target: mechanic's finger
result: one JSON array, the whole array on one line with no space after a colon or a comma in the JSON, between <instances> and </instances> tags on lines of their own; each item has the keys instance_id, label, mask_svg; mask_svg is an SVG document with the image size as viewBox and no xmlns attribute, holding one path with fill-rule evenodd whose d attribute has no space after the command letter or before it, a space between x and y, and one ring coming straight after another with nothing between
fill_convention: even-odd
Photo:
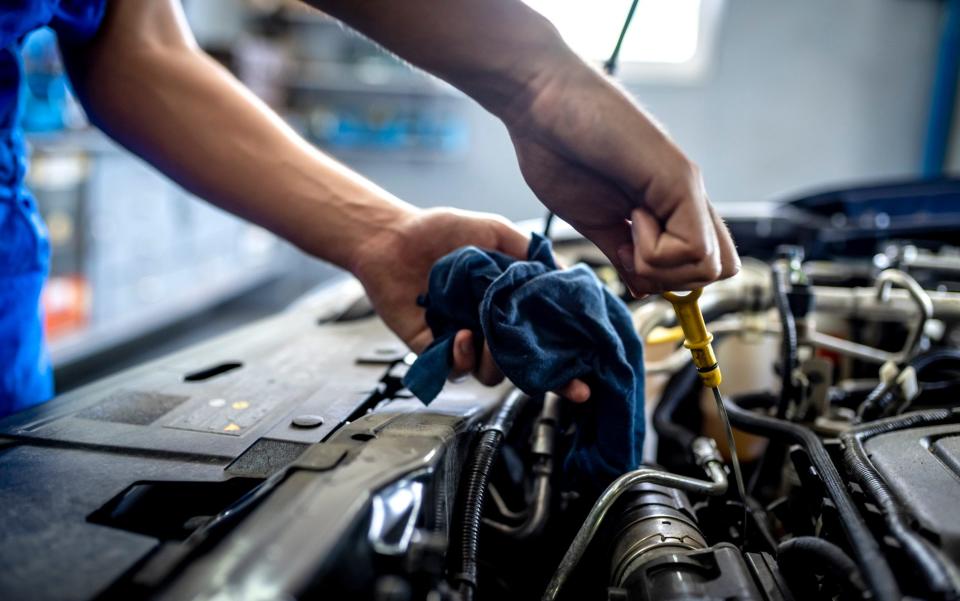
<instances>
[{"instance_id":1,"label":"mechanic's finger","mask_svg":"<svg viewBox=\"0 0 960 601\"><path fill-rule=\"evenodd\" d=\"M695 227L691 227L692 231L685 231L686 237L682 237L665 229L655 216L643 209L636 209L631 212L633 240L635 247L635 254L648 264L660 267L671 267L699 261L716 247L713 243L715 236L712 232L698 232Z\"/></svg>"},{"instance_id":2,"label":"mechanic's finger","mask_svg":"<svg viewBox=\"0 0 960 601\"><path fill-rule=\"evenodd\" d=\"M660 268L651 266L643 262L638 262L634 258L633 268L637 277L650 284L655 292L689 290L707 285L717 280L720 272L719 262L714 258L710 258L710 265L694 264L669 268Z\"/></svg>"},{"instance_id":3,"label":"mechanic's finger","mask_svg":"<svg viewBox=\"0 0 960 601\"><path fill-rule=\"evenodd\" d=\"M454 339L453 354L453 367L450 376L451 380L461 378L471 373L476 368L476 353L472 331L464 329L457 332Z\"/></svg>"},{"instance_id":4,"label":"mechanic's finger","mask_svg":"<svg viewBox=\"0 0 960 601\"><path fill-rule=\"evenodd\" d=\"M579 379L575 379L556 391L557 394L575 403L582 403L587 401L590 397L591 392L589 386L583 381Z\"/></svg>"},{"instance_id":5,"label":"mechanic's finger","mask_svg":"<svg viewBox=\"0 0 960 601\"><path fill-rule=\"evenodd\" d=\"M631 214L635 258L655 267L660 268L681 266L700 262L709 257L714 257L719 264L717 235L709 213L700 215L697 209L690 207L678 209L678 213L671 216L666 228L659 222L655 216L643 209L634 209Z\"/></svg>"},{"instance_id":6,"label":"mechanic's finger","mask_svg":"<svg viewBox=\"0 0 960 601\"><path fill-rule=\"evenodd\" d=\"M499 384L504 380L504 376L493 360L492 355L489 349L485 344L482 351L479 363L475 371L475 376L483 385L492 386Z\"/></svg>"},{"instance_id":7,"label":"mechanic's finger","mask_svg":"<svg viewBox=\"0 0 960 601\"><path fill-rule=\"evenodd\" d=\"M708 203L708 207L716 230L721 258L721 271L720 278L725 279L737 274L741 267L741 262L734 242L728 228L713 206Z\"/></svg>"},{"instance_id":8,"label":"mechanic's finger","mask_svg":"<svg viewBox=\"0 0 960 601\"><path fill-rule=\"evenodd\" d=\"M675 287L679 284L688 284L694 282L712 282L719 278L721 271L721 264L720 255L716 251L715 232L711 221L709 237L715 240L707 242L705 248L709 248L711 252L698 250L684 254L686 262L665 266L659 263L648 261L641 250L642 239L653 232L649 230L644 231L648 226L642 225L644 217L634 223L634 236L633 271L637 276L655 281L665 287ZM641 217L643 211L634 211L634 216ZM666 238L670 233L664 233L662 237Z\"/></svg>"},{"instance_id":9,"label":"mechanic's finger","mask_svg":"<svg viewBox=\"0 0 960 601\"><path fill-rule=\"evenodd\" d=\"M530 237L524 233L511 223L498 220L494 222L497 232L498 241L495 249L518 259L524 260L527 259L530 242Z\"/></svg>"},{"instance_id":10,"label":"mechanic's finger","mask_svg":"<svg viewBox=\"0 0 960 601\"><path fill-rule=\"evenodd\" d=\"M632 247L624 246L619 253L628 275L628 286L635 297L640 298L649 294L659 294L666 291L679 291L702 287L714 281L714 279L698 279L699 266L692 266L673 268L654 268L642 262L638 264L633 256Z\"/></svg>"}]
</instances>

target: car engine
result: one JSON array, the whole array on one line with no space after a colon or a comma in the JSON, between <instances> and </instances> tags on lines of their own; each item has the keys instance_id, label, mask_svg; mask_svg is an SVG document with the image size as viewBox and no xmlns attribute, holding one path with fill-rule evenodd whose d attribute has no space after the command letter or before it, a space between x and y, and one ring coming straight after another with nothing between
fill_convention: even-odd
<instances>
[{"instance_id":1,"label":"car engine","mask_svg":"<svg viewBox=\"0 0 960 601\"><path fill-rule=\"evenodd\" d=\"M487 389L472 381L450 382L436 401L425 407L401 385L412 358L376 318L356 281L340 281L274 318L82 388L0 423L0 597L7 599L369 599L378 601L542 599L628 601L632 600L960 599L960 523L953 505L960 499L960 280L960 181L898 183L827 192L778 205L729 206L724 212L744 261L740 275L705 288L700 301L724 375L722 413L692 365L671 305L661 298L631 299L603 255L573 232L554 225L555 252L565 263L583 262L628 303L646 350L648 430L642 469L625 474L600 494L569 486L562 465L576 432L571 416L578 408L553 394L532 398L508 384ZM738 491L722 415L729 415L745 486Z\"/></svg>"}]
</instances>

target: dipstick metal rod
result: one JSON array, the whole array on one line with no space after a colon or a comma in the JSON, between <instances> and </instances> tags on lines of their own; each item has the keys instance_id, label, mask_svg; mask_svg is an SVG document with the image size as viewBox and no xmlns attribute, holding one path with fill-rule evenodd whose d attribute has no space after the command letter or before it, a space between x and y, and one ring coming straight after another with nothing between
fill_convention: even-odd
<instances>
[{"instance_id":1,"label":"dipstick metal rod","mask_svg":"<svg viewBox=\"0 0 960 601\"><path fill-rule=\"evenodd\" d=\"M676 314L678 323L684 335L684 347L690 350L694 364L705 386L712 390L720 418L724 427L737 489L744 507L743 525L741 534L745 541L748 516L747 498L741 470L736 451L734 436L719 388L722 376L716 356L712 346L713 336L707 329L704 318L697 301L702 294L703 288L698 288L684 295L668 292L663 293L663 297L671 303Z\"/></svg>"},{"instance_id":2,"label":"dipstick metal rod","mask_svg":"<svg viewBox=\"0 0 960 601\"><path fill-rule=\"evenodd\" d=\"M743 522L741 535L745 544L746 537L748 514L747 496L740 465L738 460L734 437L730 421L725 408L723 399L718 388L714 387L712 390L716 405L724 427L728 445L735 482L743 505Z\"/></svg>"}]
</instances>

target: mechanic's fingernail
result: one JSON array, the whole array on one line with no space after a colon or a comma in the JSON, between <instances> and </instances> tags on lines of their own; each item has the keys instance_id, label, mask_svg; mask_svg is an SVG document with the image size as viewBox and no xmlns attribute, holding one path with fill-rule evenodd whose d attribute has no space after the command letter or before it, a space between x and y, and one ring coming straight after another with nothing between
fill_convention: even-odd
<instances>
[{"instance_id":1,"label":"mechanic's fingernail","mask_svg":"<svg viewBox=\"0 0 960 601\"><path fill-rule=\"evenodd\" d=\"M458 344L458 349L461 355L465 357L471 356L472 352L471 344L466 340L461 340Z\"/></svg>"},{"instance_id":2,"label":"mechanic's fingernail","mask_svg":"<svg viewBox=\"0 0 960 601\"><path fill-rule=\"evenodd\" d=\"M623 246L618 249L617 252L618 257L624 270L630 273L635 273L635 265L632 251L629 247Z\"/></svg>"}]
</instances>

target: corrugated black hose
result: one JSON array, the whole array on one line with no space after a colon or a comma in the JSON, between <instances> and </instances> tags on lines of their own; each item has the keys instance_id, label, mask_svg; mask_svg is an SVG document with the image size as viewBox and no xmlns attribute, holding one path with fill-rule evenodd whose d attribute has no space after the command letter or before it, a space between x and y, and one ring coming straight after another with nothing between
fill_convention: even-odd
<instances>
[{"instance_id":1,"label":"corrugated black hose","mask_svg":"<svg viewBox=\"0 0 960 601\"><path fill-rule=\"evenodd\" d=\"M777 407L777 417L782 419L786 417L790 402L794 400L796 393L796 388L793 381L793 373L798 361L798 338L795 320L784 285L785 272L780 268L775 266L772 270L772 286L773 296L781 324L781 345L780 372L782 383L780 397Z\"/></svg>"},{"instance_id":2,"label":"corrugated black hose","mask_svg":"<svg viewBox=\"0 0 960 601\"><path fill-rule=\"evenodd\" d=\"M777 558L780 569L789 584L798 590L811 584L809 577L812 564L814 571L824 574L840 586L846 598L863 598L865 589L860 572L855 562L840 548L827 540L811 536L800 536L780 543L777 547Z\"/></svg>"},{"instance_id":3,"label":"corrugated black hose","mask_svg":"<svg viewBox=\"0 0 960 601\"><path fill-rule=\"evenodd\" d=\"M726 398L725 405L732 424L743 431L802 446L806 451L839 515L840 521L856 562L869 589L877 601L897 601L902 598L896 579L879 546L864 521L845 486L842 478L821 441L814 432L802 425L745 410L732 398Z\"/></svg>"},{"instance_id":4,"label":"corrugated black hose","mask_svg":"<svg viewBox=\"0 0 960 601\"><path fill-rule=\"evenodd\" d=\"M456 583L463 601L471 601L474 597L477 585L478 547L479 537L486 491L492 466L504 438L509 431L516 416L529 398L519 391L515 391L506 398L490 421L481 428L478 441L474 449L470 464L466 470L464 478L466 483L462 491L462 523L459 542L460 547L459 564L451 578Z\"/></svg>"},{"instance_id":5,"label":"corrugated black hose","mask_svg":"<svg viewBox=\"0 0 960 601\"><path fill-rule=\"evenodd\" d=\"M866 453L864 442L873 436L908 428L958 422L960 418L960 409L937 409L913 413L872 423L852 430L840 436L844 446L844 462L848 470L881 509L890 533L900 544L904 553L922 577L928 591L939 599L958 600L957 586L935 547L910 527L911 516L896 500L887 484L876 470Z\"/></svg>"}]
</instances>

